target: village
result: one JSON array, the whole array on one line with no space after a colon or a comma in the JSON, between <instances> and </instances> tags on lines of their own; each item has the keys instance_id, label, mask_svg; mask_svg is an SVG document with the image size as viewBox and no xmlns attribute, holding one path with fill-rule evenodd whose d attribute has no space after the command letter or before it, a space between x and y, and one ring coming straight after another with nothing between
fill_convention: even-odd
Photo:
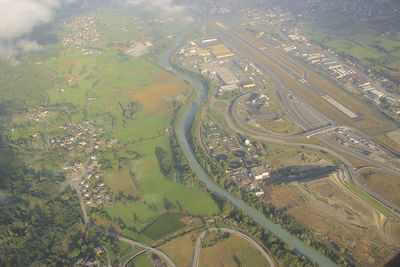
<instances>
[{"instance_id":1,"label":"village","mask_svg":"<svg viewBox=\"0 0 400 267\"><path fill-rule=\"evenodd\" d=\"M61 167L64 173L70 180L72 187L76 182L77 188L82 196L84 204L88 206L105 205L111 204L111 192L104 183L104 178L102 172L102 163L98 160L106 150L112 148L118 141L114 139L104 140L104 129L96 126L93 121L84 120L79 123L71 121L57 127L58 135L48 137L48 145L51 150L58 151L60 154L67 153L66 159ZM46 119L49 111L42 107L35 107L28 110L27 117L31 122L40 123L46 123ZM45 133L34 133L31 138L36 138L41 135L45 136Z\"/></svg>"},{"instance_id":2,"label":"village","mask_svg":"<svg viewBox=\"0 0 400 267\"><path fill-rule=\"evenodd\" d=\"M68 30L67 36L63 38L62 42L62 46L68 50L72 48L79 49L80 55L87 55L102 54L101 50L94 49L90 48L83 47L90 43L99 41L100 34L97 32L96 26L98 22L102 22L102 18L94 16L77 16L70 24L64 23L64 24Z\"/></svg>"}]
</instances>

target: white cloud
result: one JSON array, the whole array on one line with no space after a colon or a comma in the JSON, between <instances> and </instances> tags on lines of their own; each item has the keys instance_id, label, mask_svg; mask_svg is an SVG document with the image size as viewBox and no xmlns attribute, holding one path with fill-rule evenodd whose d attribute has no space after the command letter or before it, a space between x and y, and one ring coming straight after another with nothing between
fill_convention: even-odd
<instances>
[{"instance_id":1,"label":"white cloud","mask_svg":"<svg viewBox=\"0 0 400 267\"><path fill-rule=\"evenodd\" d=\"M11 59L20 51L26 52L40 49L42 47L35 42L29 40L21 39L28 34L31 33L34 28L42 24L50 22L54 19L57 9L61 8L63 5L76 1L74 0L0 0L0 56Z\"/></svg>"},{"instance_id":2,"label":"white cloud","mask_svg":"<svg viewBox=\"0 0 400 267\"><path fill-rule=\"evenodd\" d=\"M156 8L160 10L166 14L167 15L173 15L181 13L185 10L184 6L176 5L174 4L172 0L127 0L126 3L132 5L143 5L148 8Z\"/></svg>"}]
</instances>

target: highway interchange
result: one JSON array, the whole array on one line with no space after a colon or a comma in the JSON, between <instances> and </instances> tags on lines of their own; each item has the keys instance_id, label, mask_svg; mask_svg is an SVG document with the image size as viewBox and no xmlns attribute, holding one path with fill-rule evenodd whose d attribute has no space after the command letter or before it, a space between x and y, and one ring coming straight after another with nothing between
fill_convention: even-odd
<instances>
[{"instance_id":1,"label":"highway interchange","mask_svg":"<svg viewBox=\"0 0 400 267\"><path fill-rule=\"evenodd\" d=\"M328 130L334 129L337 125L331 120L306 101L297 96L282 84L280 80L261 59L265 58L272 62L291 76L297 80L303 77L292 70L266 53L247 38L244 38L237 30L233 29L218 27L218 24L208 24L210 30L214 31L217 36L232 48L255 63L262 70L271 81L281 107L289 116L296 126L303 128L305 132L292 134L278 134L265 131L263 132L253 130L243 123L236 112L238 103L245 95L241 95L234 100L224 116L230 128L237 132L248 135L254 138L263 140L269 142L292 146L300 146L307 147L324 151L341 160L346 167L350 181L360 189L382 204L399 213L400 213L400 207L368 188L359 182L354 168L350 161L337 152L343 153L362 160L376 167L396 175L400 173L399 169L394 167L390 167L380 162L374 161L367 156L359 152L345 148L321 134ZM329 148L311 144L293 142L293 139L297 139L308 136L312 136L329 147L333 147L336 151ZM322 90L309 83L303 84L319 96L324 95ZM295 96L295 99L299 99L303 105L293 105L290 95ZM319 123L315 124L316 118L327 123Z\"/></svg>"}]
</instances>

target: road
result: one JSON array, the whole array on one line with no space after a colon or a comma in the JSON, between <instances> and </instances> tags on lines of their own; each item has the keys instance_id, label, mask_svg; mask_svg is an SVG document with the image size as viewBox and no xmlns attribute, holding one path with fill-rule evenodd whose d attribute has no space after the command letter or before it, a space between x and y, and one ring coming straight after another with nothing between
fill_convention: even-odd
<instances>
[{"instance_id":1,"label":"road","mask_svg":"<svg viewBox=\"0 0 400 267\"><path fill-rule=\"evenodd\" d=\"M224 228L210 228L201 233L196 242L196 244L194 256L192 262L191 267L197 267L199 262L199 259L201 244L202 239L210 232L217 231L221 231L236 235L245 239L251 243L266 259L271 267L275 267L276 266L273 260L257 242L247 235L241 232L232 229Z\"/></svg>"},{"instance_id":2,"label":"road","mask_svg":"<svg viewBox=\"0 0 400 267\"><path fill-rule=\"evenodd\" d=\"M251 129L242 129L237 127L233 122L228 108L225 112L222 112L226 122L231 129L241 134L247 135L255 139L264 141L288 146L305 147L317 150L323 151L333 156L342 161L346 168L351 182L352 182L362 190L384 205L397 212L400 213L400 207L394 204L390 201L385 199L381 196L371 190L360 183L357 178L354 168L350 161L330 148L324 147L317 145L304 143L300 143L286 140L281 138L279 139L275 137L268 136L268 133L260 133ZM348 151L344 150L340 152L344 152L348 153ZM375 211L376 207L371 206ZM337 144L334 148L338 149Z\"/></svg>"},{"instance_id":3,"label":"road","mask_svg":"<svg viewBox=\"0 0 400 267\"><path fill-rule=\"evenodd\" d=\"M277 97L279 104L293 122L299 127L307 131L326 126L335 126L334 122L305 100L298 96L283 85L279 78L268 68L266 60L268 60L284 71L288 73L293 79L298 80L297 76L301 77L289 69L266 53L248 40L242 37L234 31L227 32L225 31L217 31L218 27L214 27L213 29L216 34L230 44L237 51L256 64L258 68L260 68L272 83L274 92ZM317 95L325 95L319 88L311 88L319 94Z\"/></svg>"},{"instance_id":4,"label":"road","mask_svg":"<svg viewBox=\"0 0 400 267\"><path fill-rule=\"evenodd\" d=\"M280 80L262 61L263 57L268 59L291 76L295 78L297 74L269 55L248 40L251 38L245 39L238 33L233 30L228 33L220 28L214 27L215 32L243 55L256 63L269 77L271 81L277 89L276 93L280 106L284 109L295 124L306 131L310 130L310 134L315 135L319 133L319 130L323 131L335 126L334 122L324 116L328 122L326 126L314 127L312 118L318 116L321 112L302 99L297 96L305 105L309 105L312 107L303 112L299 111L291 103L289 95L295 95L282 84ZM322 150L334 156L342 161L345 165L351 181L360 189L372 197L379 202L393 210L400 213L400 207L385 199L359 182L354 172L354 168L350 162L342 156L330 149L314 145L289 142L294 137L286 137L271 133L263 133L250 129L241 122L235 113L230 111L236 109L237 101L229 112L231 113L235 121L241 129L234 127L238 133L250 134L254 137L259 139L262 138L267 139L271 142L276 142L286 145L296 145ZM345 153L379 167L391 173L400 173L400 170L388 167L381 163L373 161L361 153L357 153L350 151L326 138L322 136L317 136L317 139L331 147L335 147L338 151ZM307 84L306 86L317 94L320 95L324 94L320 88ZM229 118L226 118L229 126L233 126Z\"/></svg>"},{"instance_id":5,"label":"road","mask_svg":"<svg viewBox=\"0 0 400 267\"><path fill-rule=\"evenodd\" d=\"M107 257L108 267L112 267L111 262L110 256L108 251L105 246L101 246L102 248L105 252Z\"/></svg>"},{"instance_id":6,"label":"road","mask_svg":"<svg viewBox=\"0 0 400 267\"><path fill-rule=\"evenodd\" d=\"M130 263L140 256L146 253L148 253L148 251L144 250L141 251L130 258L123 266L124 267L128 266Z\"/></svg>"},{"instance_id":7,"label":"road","mask_svg":"<svg viewBox=\"0 0 400 267\"><path fill-rule=\"evenodd\" d=\"M146 245L141 243L121 236L117 234L111 233L109 233L102 229L96 226L96 230L105 233L109 234L111 237L115 238L120 241L139 247L145 250L154 254L158 255L163 262L167 265L171 267L176 267L175 263L163 252L162 251L152 247L150 247Z\"/></svg>"}]
</instances>

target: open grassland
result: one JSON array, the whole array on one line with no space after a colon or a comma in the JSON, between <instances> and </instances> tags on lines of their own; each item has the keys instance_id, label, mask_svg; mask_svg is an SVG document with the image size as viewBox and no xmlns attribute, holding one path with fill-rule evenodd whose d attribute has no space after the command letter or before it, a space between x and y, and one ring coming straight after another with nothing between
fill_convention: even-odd
<instances>
[{"instance_id":1,"label":"open grassland","mask_svg":"<svg viewBox=\"0 0 400 267\"><path fill-rule=\"evenodd\" d=\"M395 141L391 138L386 135L388 134L382 134L376 137L376 138L384 144L393 151L400 154L400 144Z\"/></svg>"},{"instance_id":2,"label":"open grassland","mask_svg":"<svg viewBox=\"0 0 400 267\"><path fill-rule=\"evenodd\" d=\"M158 240L165 236L175 232L185 226L185 224L180 220L185 216L181 214L167 213L169 214L166 214L162 215L149 225L145 228L143 229L142 233L147 236L154 240Z\"/></svg>"},{"instance_id":3,"label":"open grassland","mask_svg":"<svg viewBox=\"0 0 400 267\"><path fill-rule=\"evenodd\" d=\"M107 185L111 187L112 191L116 194L120 194L118 193L121 192L126 196L133 197L141 196L137 189L127 168L121 169L123 170L117 170L115 167L114 169L106 171L104 174L104 180Z\"/></svg>"},{"instance_id":4,"label":"open grassland","mask_svg":"<svg viewBox=\"0 0 400 267\"><path fill-rule=\"evenodd\" d=\"M217 244L207 248L201 248L199 262L199 266L266 266L270 266L262 254L245 240L240 237L232 235L232 236L225 240L217 243Z\"/></svg>"},{"instance_id":5,"label":"open grassland","mask_svg":"<svg viewBox=\"0 0 400 267\"><path fill-rule=\"evenodd\" d=\"M395 238L400 242L400 224L397 224L392 227L392 232Z\"/></svg>"},{"instance_id":6,"label":"open grassland","mask_svg":"<svg viewBox=\"0 0 400 267\"><path fill-rule=\"evenodd\" d=\"M159 248L166 253L177 266L190 266L192 259L194 251L194 243L198 236L193 233L188 233L183 236L176 238L164 245Z\"/></svg>"},{"instance_id":7,"label":"open grassland","mask_svg":"<svg viewBox=\"0 0 400 267\"><path fill-rule=\"evenodd\" d=\"M366 185L367 187L376 192L385 198L391 201L396 205L400 205L400 196L399 192L400 188L400 176L395 176L380 170L372 169L362 171L358 174L358 178L361 183Z\"/></svg>"}]
</instances>

